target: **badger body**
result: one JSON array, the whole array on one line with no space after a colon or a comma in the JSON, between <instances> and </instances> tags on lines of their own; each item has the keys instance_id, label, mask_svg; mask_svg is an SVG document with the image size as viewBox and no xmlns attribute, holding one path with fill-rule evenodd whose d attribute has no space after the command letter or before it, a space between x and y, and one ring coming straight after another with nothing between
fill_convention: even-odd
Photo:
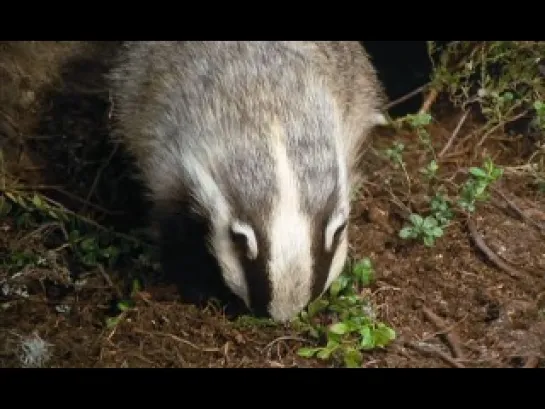
<instances>
[{"instance_id":1,"label":"badger body","mask_svg":"<svg viewBox=\"0 0 545 409\"><path fill-rule=\"evenodd\" d=\"M170 253L183 252L169 241L177 234L189 237L194 233L186 228L171 234L184 210L205 223L206 247L217 263L223 283L256 314L269 316L278 321L286 321L296 316L310 301L323 293L341 272L346 260L348 243L349 192L355 181L358 153L371 128L383 121L381 110L383 94L373 68L360 44L356 42L130 42L125 44L110 75L115 133L135 158L153 204L163 246L163 260L175 260ZM181 266L174 266L178 275L186 274Z\"/></svg>"}]
</instances>

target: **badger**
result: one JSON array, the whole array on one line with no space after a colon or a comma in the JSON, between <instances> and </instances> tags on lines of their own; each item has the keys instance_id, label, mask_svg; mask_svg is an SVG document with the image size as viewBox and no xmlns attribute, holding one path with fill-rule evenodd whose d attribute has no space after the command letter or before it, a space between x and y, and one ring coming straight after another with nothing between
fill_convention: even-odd
<instances>
[{"instance_id":1,"label":"badger","mask_svg":"<svg viewBox=\"0 0 545 409\"><path fill-rule=\"evenodd\" d=\"M313 300L322 295L343 270L347 257L351 187L358 181L356 167L360 150L373 127L386 123L382 110L385 97L375 69L362 45L357 42L267 41L142 41L125 43L109 74L115 134L135 159L142 179L149 191L160 236L173 238L172 230L185 210L206 224L205 246L218 264L222 281L253 313L283 322L293 319ZM172 254L184 250L164 243L163 260L173 260ZM191 241L192 230L185 228L177 232ZM177 274L185 274L181 265Z\"/></svg>"}]
</instances>

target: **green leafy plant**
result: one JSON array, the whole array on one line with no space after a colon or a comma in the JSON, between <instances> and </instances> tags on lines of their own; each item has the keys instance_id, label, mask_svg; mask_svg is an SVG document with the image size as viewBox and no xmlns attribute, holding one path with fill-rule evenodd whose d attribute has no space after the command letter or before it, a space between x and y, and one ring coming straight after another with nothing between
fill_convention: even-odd
<instances>
[{"instance_id":1,"label":"green leafy plant","mask_svg":"<svg viewBox=\"0 0 545 409\"><path fill-rule=\"evenodd\" d=\"M377 321L369 300L361 294L362 287L369 285L374 279L374 270L370 259L366 258L352 265L348 265L346 270L331 286L327 294L311 303L306 310L300 316L299 325L313 337L322 341L325 345L317 347L305 347L298 350L299 355L305 357L315 357L325 360L331 359L341 360L346 367L357 367L361 366L364 351L386 347L396 336L395 331L384 323ZM329 324L322 323L324 318L330 322Z\"/></svg>"},{"instance_id":2,"label":"green leafy plant","mask_svg":"<svg viewBox=\"0 0 545 409\"><path fill-rule=\"evenodd\" d=\"M118 315L113 316L106 319L106 324L107 328L112 328L119 324L127 312L134 308L135 304L134 298L141 290L141 286L138 280L132 280L132 289L129 298L121 300L116 304Z\"/></svg>"},{"instance_id":3,"label":"green leafy plant","mask_svg":"<svg viewBox=\"0 0 545 409\"><path fill-rule=\"evenodd\" d=\"M470 167L469 172L470 176L463 186L461 192L461 197L458 203L462 209L468 212L475 212L475 202L485 200L489 198L488 189L489 185L497 180L502 176L503 172L501 168L496 167L490 158L486 158L483 168L475 167Z\"/></svg>"},{"instance_id":4,"label":"green leafy plant","mask_svg":"<svg viewBox=\"0 0 545 409\"><path fill-rule=\"evenodd\" d=\"M443 235L443 229L439 226L436 218L430 215L424 218L418 214L411 214L409 217L410 225L403 227L399 233L399 236L404 239L413 239L422 238L424 244L430 247L434 245L436 239Z\"/></svg>"}]
</instances>

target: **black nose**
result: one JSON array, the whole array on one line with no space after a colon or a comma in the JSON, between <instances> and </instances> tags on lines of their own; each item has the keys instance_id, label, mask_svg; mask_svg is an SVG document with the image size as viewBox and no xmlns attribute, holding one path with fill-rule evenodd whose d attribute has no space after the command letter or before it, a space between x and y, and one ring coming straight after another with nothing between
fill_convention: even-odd
<instances>
[{"instance_id":1,"label":"black nose","mask_svg":"<svg viewBox=\"0 0 545 409\"><path fill-rule=\"evenodd\" d=\"M268 310L268 306L266 305L252 305L251 311L254 316L258 318L262 318L264 319L271 318L271 316Z\"/></svg>"}]
</instances>

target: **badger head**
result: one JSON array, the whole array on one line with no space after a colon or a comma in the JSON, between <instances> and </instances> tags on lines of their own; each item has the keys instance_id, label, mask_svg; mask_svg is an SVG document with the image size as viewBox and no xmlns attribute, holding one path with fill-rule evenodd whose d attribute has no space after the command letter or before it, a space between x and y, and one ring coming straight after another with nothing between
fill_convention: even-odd
<instances>
[{"instance_id":1,"label":"badger head","mask_svg":"<svg viewBox=\"0 0 545 409\"><path fill-rule=\"evenodd\" d=\"M267 144L260 145L254 141L250 149L233 144L231 155L235 160L224 160L225 167L215 179L218 193L209 197L216 197L214 211L210 213L211 225L210 247L221 268L224 282L257 315L268 316L280 322L292 319L312 300L320 296L341 273L347 256L347 231L349 208L346 169L341 152L334 137L309 139L293 137L289 138L283 137L271 138ZM279 128L272 132L288 132ZM289 132L296 132L292 127Z\"/></svg>"}]
</instances>

